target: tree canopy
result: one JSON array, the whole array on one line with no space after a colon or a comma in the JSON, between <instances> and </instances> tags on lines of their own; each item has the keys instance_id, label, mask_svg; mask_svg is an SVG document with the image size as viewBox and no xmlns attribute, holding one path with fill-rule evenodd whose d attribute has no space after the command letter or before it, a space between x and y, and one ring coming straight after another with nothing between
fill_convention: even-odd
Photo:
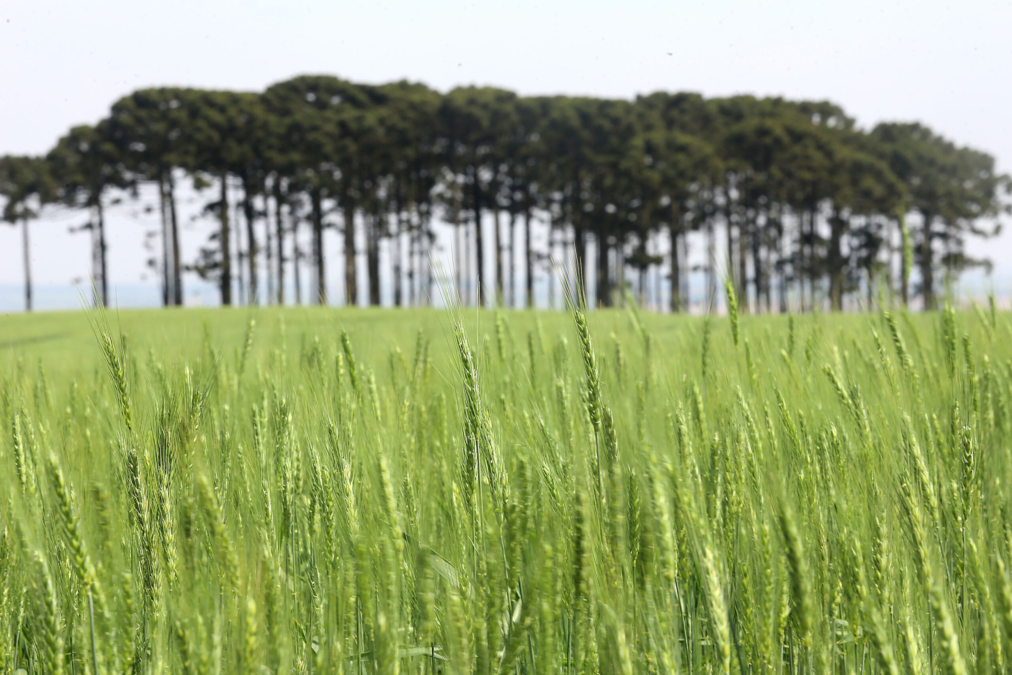
<instances>
[{"instance_id":1,"label":"tree canopy","mask_svg":"<svg viewBox=\"0 0 1012 675\"><path fill-rule=\"evenodd\" d=\"M4 221L25 223L45 202L91 210L96 281L102 303L108 299L103 208L110 193L157 184L162 222L161 272L164 304L181 304L183 274L190 270L218 284L222 303L245 302L286 302L286 269L294 273L300 302L300 270L308 265L312 302L328 303L326 231L339 231L346 303L358 302L358 278L367 279L369 304L379 304L384 264L397 306L424 302L433 289L427 263L440 217L454 229L457 279L464 302L486 303L495 297L513 306L534 304L534 278L551 276L550 256L571 255L585 274L587 294L606 307L633 289L676 312L689 306L691 271L704 271L706 304L715 302L718 274L732 281L746 312L813 308L823 301L840 310L846 298L907 289L902 245L909 231L924 308L935 306L940 278L983 263L965 254L966 238L994 235L999 214L1006 210L1010 183L986 152L956 145L920 123L883 123L864 131L838 104L740 96L709 99L694 93L653 93L631 101L582 97L524 97L496 87L461 87L443 94L417 83L361 84L326 75L308 75L277 83L261 93L162 88L142 89L119 99L96 125L72 128L44 158L5 157L0 160L0 194L5 198ZM220 223L195 260L182 260L176 202L178 182L188 176L197 189L216 188L204 211ZM299 243L308 224L309 251Z\"/></svg>"}]
</instances>

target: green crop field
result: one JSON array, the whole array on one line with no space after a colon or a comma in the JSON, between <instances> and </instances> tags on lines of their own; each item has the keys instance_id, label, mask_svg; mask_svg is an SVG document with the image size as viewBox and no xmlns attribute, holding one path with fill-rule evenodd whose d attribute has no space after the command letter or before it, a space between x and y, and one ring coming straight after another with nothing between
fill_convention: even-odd
<instances>
[{"instance_id":1,"label":"green crop field","mask_svg":"<svg viewBox=\"0 0 1012 675\"><path fill-rule=\"evenodd\" d=\"M1012 316L997 311L705 318L640 315L631 310L572 313L263 309L80 313L0 317L0 673L90 673L609 674L658 673L1003 673L1012 666Z\"/></svg>"}]
</instances>

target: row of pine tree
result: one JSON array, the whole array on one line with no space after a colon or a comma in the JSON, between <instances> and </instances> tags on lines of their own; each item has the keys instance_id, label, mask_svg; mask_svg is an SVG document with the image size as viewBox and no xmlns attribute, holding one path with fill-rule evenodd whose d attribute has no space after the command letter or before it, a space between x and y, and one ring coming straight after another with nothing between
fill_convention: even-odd
<instances>
[{"instance_id":1,"label":"row of pine tree","mask_svg":"<svg viewBox=\"0 0 1012 675\"><path fill-rule=\"evenodd\" d=\"M112 201L141 195L141 185L156 185L161 222L160 272L164 305L182 305L184 271L194 272L218 285L221 302L285 303L290 274L309 273L312 302L355 303L360 280L367 279L369 304L380 305L380 278L388 273L396 306L425 303L436 282L428 267L438 222L453 226L456 281L467 302L534 306L536 273L551 275L560 247L586 274L586 291L601 307L615 303L629 285L645 293L647 275L666 286L654 296L673 312L688 307L690 271L704 271L706 299L714 301L720 274L734 283L744 312L806 310L824 303L839 311L848 295L888 292L905 301L918 294L925 308L934 307L941 280L982 262L964 254L967 237L997 234L997 218L1007 207L1010 179L996 171L992 155L948 141L920 123L885 123L863 130L837 104L744 96L708 99L696 94L661 92L626 100L555 96L525 97L498 88L461 87L443 94L416 83L360 84L329 76L302 76L273 85L261 93L165 88L139 90L118 100L98 124L72 128L45 157L0 157L0 194L5 197L3 220L24 227L27 306L32 307L28 223L51 204L89 210L97 301L108 303L105 211ZM177 199L183 180L208 197L204 212L220 224L194 259L183 260ZM342 238L343 299L328 297L324 232L332 227ZM546 243L531 237L537 223L550 232ZM689 251L690 239L706 250Z\"/></svg>"}]
</instances>

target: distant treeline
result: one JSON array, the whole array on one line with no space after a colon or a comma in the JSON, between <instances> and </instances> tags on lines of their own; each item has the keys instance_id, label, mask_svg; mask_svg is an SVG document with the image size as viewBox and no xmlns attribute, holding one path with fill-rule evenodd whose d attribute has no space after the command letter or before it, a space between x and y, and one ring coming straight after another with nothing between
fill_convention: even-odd
<instances>
[{"instance_id":1,"label":"distant treeline","mask_svg":"<svg viewBox=\"0 0 1012 675\"><path fill-rule=\"evenodd\" d=\"M826 300L838 310L848 294L921 296L925 308L935 307L941 281L983 261L964 253L966 237L995 235L1011 184L987 153L955 145L918 123L884 123L863 131L837 104L744 96L708 99L694 93L654 93L632 101L573 97L523 97L502 89L462 87L443 94L410 82L366 86L327 76L301 76L258 93L169 88L140 90L119 100L97 125L73 127L45 157L0 157L0 194L6 197L3 219L25 229L26 304L31 305L27 223L51 203L89 210L97 300L108 302L104 209L124 194L136 197L142 184L158 185L161 219L160 271L164 305L182 304L184 270L219 284L221 301L285 303L286 276L309 268L313 302L342 301L326 297L325 229L336 228L343 238L344 302L355 302L359 278L367 279L369 304L380 304L381 259L387 264L396 305L423 304L433 290L428 262L438 219L455 227L457 287L483 280L466 302L488 303L494 295L513 305L532 305L535 274L554 274L549 257L573 256L579 269L594 270L585 280L587 293L605 307L620 299L627 284L643 294L648 273L670 285L662 294L674 312L687 306L689 271L688 233L704 243L705 296L713 302L721 275L734 283L743 311L807 310ZM213 195L204 212L221 222L194 260L181 260L177 195L181 179ZM548 226L547 246L530 236L535 222ZM309 252L296 245L300 227L311 233ZM918 284L908 284L916 266Z\"/></svg>"}]
</instances>

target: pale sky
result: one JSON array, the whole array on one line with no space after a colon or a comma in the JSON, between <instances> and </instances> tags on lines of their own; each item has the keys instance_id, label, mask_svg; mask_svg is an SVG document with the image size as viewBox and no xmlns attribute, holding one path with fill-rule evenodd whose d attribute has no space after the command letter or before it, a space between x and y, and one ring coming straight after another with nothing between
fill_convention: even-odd
<instances>
[{"instance_id":1,"label":"pale sky","mask_svg":"<svg viewBox=\"0 0 1012 675\"><path fill-rule=\"evenodd\" d=\"M115 99L140 87L174 85L254 90L301 73L324 73L373 84L407 77L443 91L465 83L506 87L524 94L582 94L623 98L657 90L696 91L711 96L740 93L834 100L867 128L882 120L919 120L952 140L993 153L1001 170L1012 171L1012 39L1012 2L864 2L720 2L572 1L454 2L449 0L370 2L176 0L172 2L0 0L0 153L44 153L72 124L97 122ZM33 271L37 284L63 285L88 276L87 234L69 235L66 226L84 221L84 215L57 213L33 226ZM156 225L156 218L127 205L114 208L110 220L110 280L143 296L143 231ZM0 295L19 285L22 279L20 231L0 224ZM996 263L995 284L1012 283L1012 233L1006 231L999 239L973 245L970 251L989 255ZM188 252L202 243L203 233L186 231ZM155 299L156 280L149 272L145 283Z\"/></svg>"}]
</instances>

